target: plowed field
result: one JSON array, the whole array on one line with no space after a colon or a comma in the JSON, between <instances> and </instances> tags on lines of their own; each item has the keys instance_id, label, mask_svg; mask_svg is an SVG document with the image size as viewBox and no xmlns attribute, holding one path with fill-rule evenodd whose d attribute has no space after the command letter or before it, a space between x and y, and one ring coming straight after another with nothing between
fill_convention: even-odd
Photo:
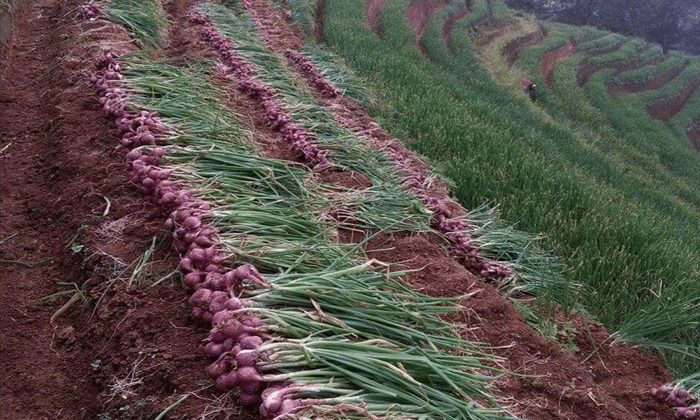
<instances>
[{"instance_id":1,"label":"plowed field","mask_svg":"<svg viewBox=\"0 0 700 420\"><path fill-rule=\"evenodd\" d=\"M25 5L13 18L15 27L0 79L0 356L0 419L228 419L261 418L257 404L242 408L238 391L218 391L205 371L213 360L203 351L212 326L194 318L186 301L191 293L183 284L178 268L183 266L177 236L165 224L170 210L142 183L136 186L113 120L105 114L90 78L105 51L122 54L140 48L127 31L100 16L93 21L77 18L78 1L39 0ZM370 229L354 229L350 221L337 230L338 243L362 243L368 258L409 270L403 281L414 290L434 297L460 296L461 309L444 316L464 338L488 344L501 367L513 372L497 380L495 388L513 414L529 419L673 419L672 409L652 399L648 390L672 380L660 361L623 345L610 347L605 329L576 317L571 328L548 340L530 327L510 301L499 294L490 282L450 251L450 242L435 233L396 232L376 235ZM317 104L331 113L347 129L366 138L411 173L425 176L432 169L385 131L352 99L327 90L294 57L306 41L269 0L242 1L241 8L256 20L267 48L281 58L313 95ZM229 109L244 117L260 155L312 173L324 187L367 188L372 182L356 171L325 168L309 157L326 156L307 148L302 155L285 139L281 128L267 124L268 113L261 99L245 95L238 84L225 78L215 79ZM201 26L185 17L195 1L173 0L163 4L169 21L166 38L152 55L178 66L200 59L221 63L218 51L201 37ZM449 199L449 190L438 180L423 194L444 201L452 218L469 213ZM367 24L379 32L378 18L383 1L367 1ZM247 261L229 261L231 268ZM429 2L431 10L441 2Z\"/></svg>"}]
</instances>

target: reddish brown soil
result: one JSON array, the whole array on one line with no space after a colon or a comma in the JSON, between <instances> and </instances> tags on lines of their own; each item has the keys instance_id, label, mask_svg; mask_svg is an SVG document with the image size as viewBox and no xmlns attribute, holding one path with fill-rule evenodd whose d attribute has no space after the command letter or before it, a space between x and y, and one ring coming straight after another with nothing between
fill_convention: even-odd
<instances>
[{"instance_id":1,"label":"reddish brown soil","mask_svg":"<svg viewBox=\"0 0 700 420\"><path fill-rule=\"evenodd\" d=\"M428 21L431 15L447 4L444 0L414 0L411 4L407 12L407 16L406 16L408 23L415 35L418 43L422 38Z\"/></svg>"},{"instance_id":2,"label":"reddish brown soil","mask_svg":"<svg viewBox=\"0 0 700 420\"><path fill-rule=\"evenodd\" d=\"M653 65L661 62L665 59L660 56L650 61L644 62L643 63L637 60L631 59L622 61L608 65L598 65L584 64L579 70L577 74L577 78L579 86L583 86L591 75L605 68L611 68L621 72L633 70L643 65Z\"/></svg>"},{"instance_id":3,"label":"reddish brown soil","mask_svg":"<svg viewBox=\"0 0 700 420\"><path fill-rule=\"evenodd\" d=\"M524 36L511 41L504 46L502 50L502 55L504 56L509 67L511 67L517 59L519 53L522 49L539 43L544 37L542 31L538 30Z\"/></svg>"},{"instance_id":4,"label":"reddish brown soil","mask_svg":"<svg viewBox=\"0 0 700 420\"><path fill-rule=\"evenodd\" d=\"M382 31L381 24L381 9L391 0L365 0L365 20L368 26L375 34L380 35Z\"/></svg>"},{"instance_id":5,"label":"reddish brown soil","mask_svg":"<svg viewBox=\"0 0 700 420\"><path fill-rule=\"evenodd\" d=\"M643 61L636 59L623 60L609 65L600 65L584 64L579 70L577 74L577 79L579 83L579 86L583 86L592 74L605 68L611 68L621 72L633 70L638 68L643 65L653 65L658 64L664 61L666 57L660 55L648 61ZM621 43L605 50L600 50L593 54L590 54L591 57L599 56L611 53L616 51L621 47L623 43ZM638 50L636 54L637 57L641 55L642 50Z\"/></svg>"},{"instance_id":6,"label":"reddish brown soil","mask_svg":"<svg viewBox=\"0 0 700 420\"><path fill-rule=\"evenodd\" d=\"M16 34L0 90L0 231L0 355L0 419L45 419L153 418L186 395L170 413L171 418L255 418L237 409L228 396L215 393L204 371L209 362L200 348L208 331L193 322L184 303L187 296L176 274L153 288L153 282L174 272L177 265L176 255L170 251L170 237L160 228L165 215L146 203L128 181L128 173L93 91L86 83L86 75L102 48L129 48L128 35L117 27L101 20L79 26L71 18L78 1L63 2L43 0L30 7L17 20ZM157 245L150 264L130 283L133 264L151 245L154 237ZM171 42L171 53L185 52L186 39ZM61 310L79 287L85 298ZM31 268L19 264L47 263ZM78 34L92 34L77 42Z\"/></svg>"},{"instance_id":7,"label":"reddish brown soil","mask_svg":"<svg viewBox=\"0 0 700 420\"><path fill-rule=\"evenodd\" d=\"M577 47L575 43L570 41L565 45L555 50L549 51L542 55L541 64L541 74L548 86L553 84L552 80L554 71L559 62L568 58L576 52Z\"/></svg>"},{"instance_id":8,"label":"reddish brown soil","mask_svg":"<svg viewBox=\"0 0 700 420\"><path fill-rule=\"evenodd\" d=\"M451 34L455 23L461 19L469 15L470 11L466 8L459 10L455 13L449 16L448 17L443 24L442 33L443 42L448 50L452 49L451 48Z\"/></svg>"},{"instance_id":9,"label":"reddish brown soil","mask_svg":"<svg viewBox=\"0 0 700 420\"><path fill-rule=\"evenodd\" d=\"M127 180L128 172L92 90L84 80L101 48L133 48L126 33L108 22L76 23L70 17L79 1L39 0L18 20L16 42L6 60L7 69L0 90L0 283L0 419L47 419L152 418L180 401L165 417L171 419L256 419L255 413L239 411L229 394L217 393L203 371L209 362L200 348L208 330L192 320L183 302L187 297L177 275L170 276L177 264L168 234L159 227L166 216L147 203ZM591 326L592 343L577 320L572 321L576 330L559 341L573 340L582 351L566 354L557 343L548 342L529 328L511 304L445 253L440 237L400 234L375 238L368 247L371 257L399 262L410 268L427 267L408 276L407 283L426 293L445 297L474 293L463 301L464 310L449 317L467 337L505 348L494 350L506 360L504 367L537 377L506 376L497 385L518 413L533 419L672 419L671 411L649 398L648 389L670 379L659 362L624 346L612 348L603 342L609 337L603 328ZM190 57L212 57L182 15L193 0L176 0L165 4L173 23L163 54L177 62ZM331 99L319 96L318 101L332 107L348 126L410 156L413 167L426 172L430 168L378 126L357 104L347 98ZM261 20L274 50L299 47L303 42L268 0L255 0L252 7ZM291 162L295 159L273 132L263 130L258 109L229 90L230 105L250 117L259 145L268 154ZM323 182L351 187L367 186L367 180L354 173L327 172L318 175ZM130 281L133 264L151 245L154 237L156 246L151 261L134 281ZM41 300L46 296L75 287L82 289L86 299L60 311L72 294ZM447 189L437 182L434 193L447 196ZM600 354L588 358L595 342ZM453 214L465 211L452 203ZM77 39L91 29L90 37Z\"/></svg>"},{"instance_id":10,"label":"reddish brown soil","mask_svg":"<svg viewBox=\"0 0 700 420\"><path fill-rule=\"evenodd\" d=\"M503 298L490 286L471 274L444 252L444 244L439 237L429 235L383 235L371 240L368 247L370 256L386 262L403 262L397 269L421 269L407 274L407 282L415 289L434 296L470 296L460 302L465 310L448 316L468 339L476 339L499 347L494 354L505 359L503 367L525 376L505 376L496 385L504 395L513 398L511 402L517 414L523 417L540 420L557 419L630 419L648 418L671 419L673 415L668 408L660 405L649 397L648 389L656 384L659 379L671 380L658 360L640 355L637 351L624 346L611 347L606 342L609 336L605 329L595 324L584 325L584 319L577 317L570 320L574 330L557 335L558 342L549 342L530 328L512 304ZM573 353L564 352L560 346L574 344L580 349ZM599 354L591 355L596 348Z\"/></svg>"},{"instance_id":11,"label":"reddish brown soil","mask_svg":"<svg viewBox=\"0 0 700 420\"><path fill-rule=\"evenodd\" d=\"M577 81L580 87L586 84L587 81L590 76L605 67L599 66L595 66L584 64L579 69L577 73Z\"/></svg>"},{"instance_id":12,"label":"reddish brown soil","mask_svg":"<svg viewBox=\"0 0 700 420\"><path fill-rule=\"evenodd\" d=\"M680 91L670 98L656 101L646 107L648 113L649 113L653 119L665 121L671 118L682 109L690 98L700 86L700 75L697 75L691 82Z\"/></svg>"}]
</instances>

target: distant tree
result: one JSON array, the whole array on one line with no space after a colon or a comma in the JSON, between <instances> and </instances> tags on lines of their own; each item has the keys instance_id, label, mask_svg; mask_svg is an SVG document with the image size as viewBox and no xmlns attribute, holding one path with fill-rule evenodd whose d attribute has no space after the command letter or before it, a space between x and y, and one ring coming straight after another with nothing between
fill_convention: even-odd
<instances>
[{"instance_id":1,"label":"distant tree","mask_svg":"<svg viewBox=\"0 0 700 420\"><path fill-rule=\"evenodd\" d=\"M570 8L562 12L560 17L563 22L581 25L590 25L595 18L597 13L596 11L599 6L600 0L577 0L575 4Z\"/></svg>"},{"instance_id":2,"label":"distant tree","mask_svg":"<svg viewBox=\"0 0 700 420\"><path fill-rule=\"evenodd\" d=\"M683 32L681 29L683 20L691 10L691 3L695 0L677 0L673 1L666 1L656 10L650 23L645 30L647 37L650 41L660 43L664 54L668 53L672 46L682 41Z\"/></svg>"}]
</instances>

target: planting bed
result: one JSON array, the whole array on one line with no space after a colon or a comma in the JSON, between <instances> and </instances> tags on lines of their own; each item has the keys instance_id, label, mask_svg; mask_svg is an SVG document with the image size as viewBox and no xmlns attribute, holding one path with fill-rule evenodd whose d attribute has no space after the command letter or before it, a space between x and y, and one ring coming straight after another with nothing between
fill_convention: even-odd
<instances>
[{"instance_id":1,"label":"planting bed","mask_svg":"<svg viewBox=\"0 0 700 420\"><path fill-rule=\"evenodd\" d=\"M585 85L589 77L594 73L600 70L603 67L592 65L583 64L578 71L576 76L579 86ZM596 57L614 53L620 49L624 44L624 42L619 42L610 46L595 50L590 52L585 50L583 52L587 54L591 57Z\"/></svg>"},{"instance_id":2,"label":"planting bed","mask_svg":"<svg viewBox=\"0 0 700 420\"><path fill-rule=\"evenodd\" d=\"M226 170L216 179L199 178L206 170L200 160L235 159L218 152L231 144L207 144L185 132L194 117L179 122L165 99L179 91L174 82L155 100L148 89L126 92L167 69L174 75L196 60L219 63L208 74L225 110L245 122L251 136L241 135L242 150L254 149L249 162L264 162L256 190L276 187L282 176L309 177L302 185L336 206L339 190L348 197L403 175L402 189L390 199L431 211L413 213L402 207L394 212L408 215L399 227L377 235L380 227L340 206L325 214L307 202L310 214L339 225L328 237L337 239L338 250L371 237L363 246L368 258L410 271L400 281L425 296L431 310L440 313L441 297L459 297L460 308L442 316L462 338L488 344L480 374L502 367L506 373L495 384L495 395L518 417L537 419L673 419L671 408L651 397L649 390L671 380L659 361L622 345L610 346L605 329L576 317L545 339L528 325L514 305L493 287L512 275L511 266L490 260L471 242L459 217L471 214L451 200L445 184L431 177L431 168L380 127L355 101L343 95L300 50L305 41L268 0L235 1L260 35L261 47L247 43L235 51L220 31L227 21L207 8L194 10L195 0L174 0L162 4L170 22L166 38L147 58L127 56L141 47L125 29L103 18L79 19L79 1L42 0L26 7L16 21L16 34L0 75L0 267L0 418L15 419L237 419L270 417L289 409L312 407L318 390L283 390L303 396L280 405L260 392L267 383L283 383L279 377L260 379L243 357L225 358L223 348L234 344L225 329L239 319L248 329L231 333L243 349L260 350L257 340L276 339L268 346L290 352L304 348L306 360L334 337L313 344L275 316L294 312L294 305L281 303L297 292L275 289L294 285L294 271L262 277L245 260L251 240L226 229L245 217L239 207L225 205L237 194L224 194ZM264 78L282 77L280 72L267 73L251 60L273 54L320 109L288 104ZM339 315L331 315L329 302L304 308L298 318L355 336L374 332L342 318L354 305L348 298ZM326 126L358 136L347 146L365 153L366 159L356 163L316 127L324 117ZM316 418L380 418L362 404L342 404ZM236 204L253 210L284 209L297 185L290 181L280 191L291 195L256 206L242 199ZM225 297L228 286L255 307L239 317L235 300L220 300L221 311L215 311L211 291ZM269 264L284 264L296 248L286 253L256 256L260 270L275 273ZM301 218L294 224L267 227L308 235L319 220ZM416 381L406 372L416 354L407 352L394 371L396 383ZM384 277L365 272L365 265L344 270L366 276L369 295L383 284ZM454 363L474 350L465 344L458 355L436 355L426 346L427 359ZM377 31L382 1L367 1L368 22ZM382 358L399 347L377 339L369 340ZM410 312L419 321L406 330L441 324L429 316ZM359 304L368 320L385 305ZM422 299L407 289L401 295L406 308ZM317 121L293 120L301 108L319 117ZM310 271L321 258L302 248ZM421 385L425 393L442 380L432 373L430 384ZM169 149L169 138L188 145ZM339 278L328 269L317 279ZM488 405L489 394L479 394L478 403ZM330 385L348 386L339 375ZM222 240L240 241L233 251ZM163 107L160 113L143 109L150 105ZM368 161L387 168L365 168ZM304 299L317 289L298 292ZM286 326L285 341L276 335Z\"/></svg>"},{"instance_id":3,"label":"planting bed","mask_svg":"<svg viewBox=\"0 0 700 420\"><path fill-rule=\"evenodd\" d=\"M367 0L365 3L365 13L367 24L372 30L375 34L380 35L381 33L381 23L380 19L382 6L383 7L392 0Z\"/></svg>"},{"instance_id":4,"label":"planting bed","mask_svg":"<svg viewBox=\"0 0 700 420\"><path fill-rule=\"evenodd\" d=\"M416 36L418 43L422 39L426 25L431 15L447 4L444 0L419 0L411 3L411 4L407 12L407 20Z\"/></svg>"}]
</instances>

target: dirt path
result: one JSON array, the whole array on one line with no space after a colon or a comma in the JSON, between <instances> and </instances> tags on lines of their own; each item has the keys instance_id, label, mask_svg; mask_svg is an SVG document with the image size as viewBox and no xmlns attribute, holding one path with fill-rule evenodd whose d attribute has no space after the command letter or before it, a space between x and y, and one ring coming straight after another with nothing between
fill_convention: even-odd
<instances>
[{"instance_id":1,"label":"dirt path","mask_svg":"<svg viewBox=\"0 0 700 420\"><path fill-rule=\"evenodd\" d=\"M570 41L564 46L552 51L548 51L542 56L541 63L541 74L548 86L553 86L553 74L559 62L569 57L575 53L577 48L575 44Z\"/></svg>"},{"instance_id":2,"label":"dirt path","mask_svg":"<svg viewBox=\"0 0 700 420\"><path fill-rule=\"evenodd\" d=\"M204 371L209 361L200 348L208 331L193 322L183 304L187 296L176 276L166 279L177 267L167 233L161 228L165 215L147 203L129 181L127 168L88 79L101 48L131 48L126 32L107 21L81 22L72 18L79 1L40 0L15 19L15 43L4 63L6 71L0 81L0 277L0 420L154 418L178 401L171 418L199 418L206 412L209 418L251 419L251 412L240 413L229 397L215 392ZM152 258L129 285L135 261L152 248ZM196 55L180 40L167 48L171 57ZM160 287L150 287L152 282L165 277ZM44 299L59 292L64 293L53 299ZM184 11L175 4L176 14Z\"/></svg>"},{"instance_id":3,"label":"dirt path","mask_svg":"<svg viewBox=\"0 0 700 420\"><path fill-rule=\"evenodd\" d=\"M86 278L81 272L80 259L72 257L66 247L85 220L104 210L105 204L99 194L101 189L74 179L74 175L84 170L96 173L105 162L102 155L93 155L81 160L71 148L84 146L87 141L102 142L106 132L92 122L100 117L94 106L87 105L85 93L79 89L68 92L66 60L60 58L60 31L57 18L66 12L57 1L43 0L25 8L23 16L15 16L15 43L6 58L4 75L0 87L0 182L0 274L0 363L0 419L64 419L93 418L97 415L96 398L99 391L91 379L89 358L85 354L68 352L57 349L58 342L75 340L74 327L54 328L50 322L52 316L67 299L46 302L41 300L62 289L58 282L81 284ZM33 268L20 264L44 264Z\"/></svg>"},{"instance_id":4,"label":"dirt path","mask_svg":"<svg viewBox=\"0 0 700 420\"><path fill-rule=\"evenodd\" d=\"M540 29L510 42L503 47L502 54L505 57L508 67L512 67L516 60L520 51L524 48L538 44L545 37Z\"/></svg>"},{"instance_id":5,"label":"dirt path","mask_svg":"<svg viewBox=\"0 0 700 420\"><path fill-rule=\"evenodd\" d=\"M451 15L444 21L442 31L442 35L443 41L447 50L451 50L452 46L451 41L451 34L455 23L461 19L469 15L469 10L465 7L464 9L460 9L455 13Z\"/></svg>"},{"instance_id":6,"label":"dirt path","mask_svg":"<svg viewBox=\"0 0 700 420\"><path fill-rule=\"evenodd\" d=\"M365 0L365 20L369 28L377 35L381 35L382 30L380 16L381 18L381 10L384 6L390 2L390 0Z\"/></svg>"}]
</instances>

